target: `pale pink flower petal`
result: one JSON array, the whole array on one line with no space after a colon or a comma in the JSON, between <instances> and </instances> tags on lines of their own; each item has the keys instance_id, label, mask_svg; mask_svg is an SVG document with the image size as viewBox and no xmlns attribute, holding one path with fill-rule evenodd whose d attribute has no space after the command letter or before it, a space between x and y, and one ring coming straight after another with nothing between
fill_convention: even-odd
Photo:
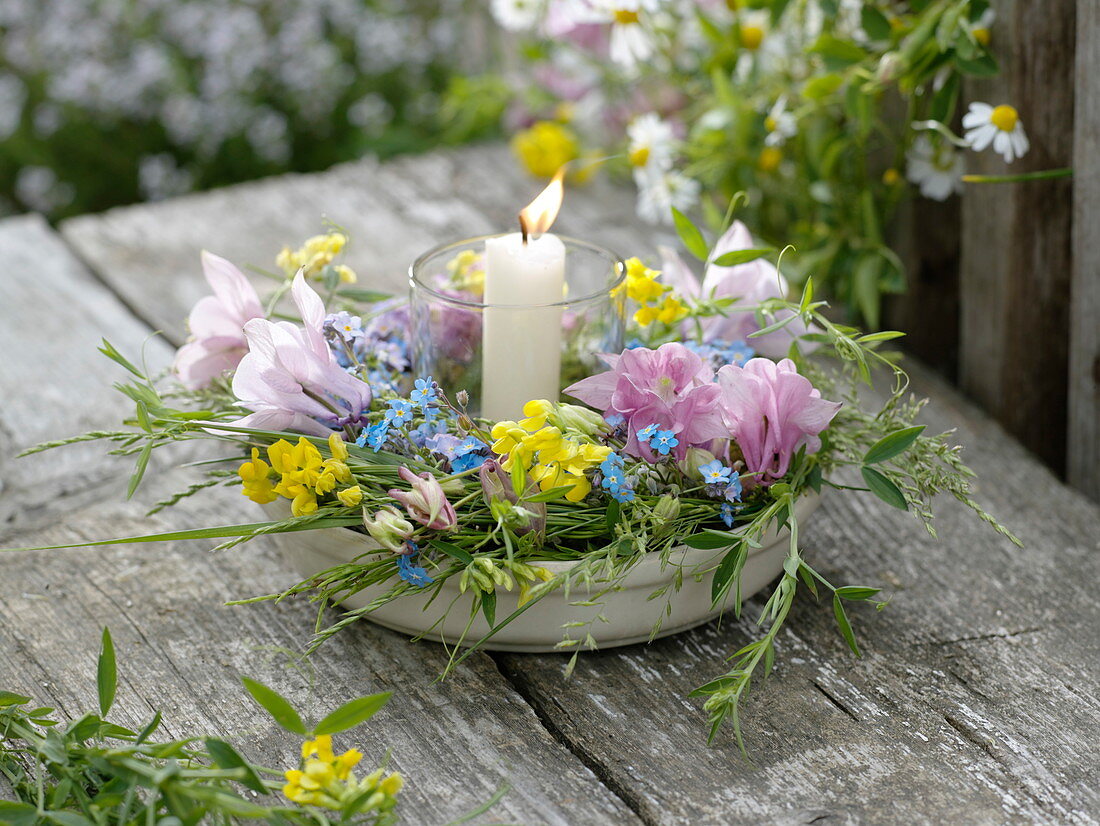
<instances>
[{"instance_id":1,"label":"pale pink flower petal","mask_svg":"<svg viewBox=\"0 0 1100 826\"><path fill-rule=\"evenodd\" d=\"M758 475L752 481L769 484L784 476L789 470L791 458L804 445L808 454L816 452L821 446L819 435L828 425L841 405L821 399L820 394L805 377L800 375L792 361L785 359L776 364L767 359L754 358L743 367L728 365L718 370L717 381L723 392L722 406L726 423L742 453L748 472Z\"/></svg>"},{"instance_id":2,"label":"pale pink flower petal","mask_svg":"<svg viewBox=\"0 0 1100 826\"><path fill-rule=\"evenodd\" d=\"M198 300L187 320L192 338L177 351L174 370L181 382L190 389L197 390L207 386L216 377L234 368L247 351L247 344L243 330L245 323L264 314L258 297L245 276L227 260L204 251L202 257L204 275L215 294Z\"/></svg>"}]
</instances>

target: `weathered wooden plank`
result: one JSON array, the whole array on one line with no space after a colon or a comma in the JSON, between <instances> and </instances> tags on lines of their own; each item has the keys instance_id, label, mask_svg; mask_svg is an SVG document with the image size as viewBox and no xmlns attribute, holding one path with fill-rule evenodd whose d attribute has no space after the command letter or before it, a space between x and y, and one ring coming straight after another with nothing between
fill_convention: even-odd
<instances>
[{"instance_id":1,"label":"weathered wooden plank","mask_svg":"<svg viewBox=\"0 0 1100 826\"><path fill-rule=\"evenodd\" d=\"M934 821L992 823L1009 821L1098 822L1100 806L1094 768L1100 763L1100 679L1095 656L1100 616L1090 591L1100 569L1097 557L1100 511L1057 482L994 424L938 381L924 376L918 385L936 399L925 418L934 430L958 426L969 458L983 476L982 496L1028 544L1020 551L980 526L958 507L946 502L938 524L942 542L930 541L914 521L867 498L833 497L802 532L809 557L831 581L886 584L892 603L884 612L857 611L854 620L866 657L853 659L834 629L830 608L805 603L793 614L778 657L777 673L749 708L745 723L753 767L740 762L729 737L712 749L704 748L705 720L683 693L720 670L722 657L759 633L747 622L703 629L649 646L583 657L571 681L560 682L560 659L498 655L504 671L540 706L545 719L651 822L667 824L753 822L830 816L844 822Z\"/></svg>"},{"instance_id":2,"label":"weathered wooden plank","mask_svg":"<svg viewBox=\"0 0 1100 826\"><path fill-rule=\"evenodd\" d=\"M943 203L917 197L899 210L894 229L893 247L907 266L907 285L905 294L887 296L884 302L884 328L905 331L906 337L902 343L905 350L953 381L957 375L959 350L959 231L960 199L955 196Z\"/></svg>"},{"instance_id":3,"label":"weathered wooden plank","mask_svg":"<svg viewBox=\"0 0 1100 826\"><path fill-rule=\"evenodd\" d=\"M1096 501L1100 501L1100 233L1096 226L1096 217L1100 212L1100 181L1095 172L1100 166L1100 6L1087 0L1077 2L1077 40L1076 45L1074 137L1074 167L1077 173L1074 183L1073 228L1073 271L1070 297L1069 418L1067 441L1067 473L1070 483Z\"/></svg>"},{"instance_id":4,"label":"weathered wooden plank","mask_svg":"<svg viewBox=\"0 0 1100 826\"><path fill-rule=\"evenodd\" d=\"M0 524L23 522L52 497L93 488L93 481L120 474L128 462L104 458L102 445L74 446L62 452L15 460L16 452L38 442L71 436L93 429L115 429L131 404L110 386L123 372L96 350L104 336L137 359L144 352L150 369L159 370L169 362L172 350L162 341L151 338L149 328L133 317L103 285L96 281L40 216L31 215L0 221L0 257L4 262L4 300L0 302L0 326L7 350L0 362Z\"/></svg>"},{"instance_id":5,"label":"weathered wooden plank","mask_svg":"<svg viewBox=\"0 0 1100 826\"><path fill-rule=\"evenodd\" d=\"M1072 202L1072 183L1063 179L1018 184L970 185L963 199L962 223L960 385L1044 461L1061 473L1066 465L1066 414ZM1003 174L1070 166L1072 155L1074 0L1054 0L1039 4L1012 0L998 4L992 44L1002 60L1002 75L968 83L968 99L1016 105L1032 145L1027 156L1008 167L991 151L967 154L971 173Z\"/></svg>"},{"instance_id":6,"label":"weathered wooden plank","mask_svg":"<svg viewBox=\"0 0 1100 826\"><path fill-rule=\"evenodd\" d=\"M408 823L444 823L485 801L504 781L515 787L490 815L494 821L562 824L638 822L634 815L540 725L532 709L503 679L488 656L478 656L443 685L432 683L447 661L440 646L412 646L400 636L363 622L305 663L294 658L313 626L316 611L305 600L245 607L224 607L226 600L284 588L293 575L265 544L212 555L193 543L159 543L155 545L42 553L24 552L0 557L0 670L5 688L25 693L70 715L95 708L95 662L100 628L110 626L121 663L116 720L139 726L160 708L172 735L225 732L260 764L285 769L295 765L300 741L276 728L239 687L241 674L261 680L285 695L314 720L352 696L383 690L394 691L393 701L366 726L337 738L342 747L359 746L370 762L379 761L392 749L390 764L407 778L401 811ZM223 489L219 495L188 503L149 520L116 498L71 514L51 529L4 535L0 545L58 543L235 520L243 516L239 494Z\"/></svg>"}]
</instances>

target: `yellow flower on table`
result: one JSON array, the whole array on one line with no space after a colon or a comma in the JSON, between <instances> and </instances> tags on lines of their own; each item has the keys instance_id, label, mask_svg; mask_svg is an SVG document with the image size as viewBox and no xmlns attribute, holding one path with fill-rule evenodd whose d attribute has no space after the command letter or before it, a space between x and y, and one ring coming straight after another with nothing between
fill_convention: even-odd
<instances>
[{"instance_id":1,"label":"yellow flower on table","mask_svg":"<svg viewBox=\"0 0 1100 826\"><path fill-rule=\"evenodd\" d=\"M537 177L550 178L564 165L580 156L579 144L573 132L562 124L551 121L538 121L528 129L518 132L513 138L511 144L513 150L528 171Z\"/></svg>"},{"instance_id":2,"label":"yellow flower on table","mask_svg":"<svg viewBox=\"0 0 1100 826\"><path fill-rule=\"evenodd\" d=\"M379 768L359 780L352 770L362 761L363 753L353 748L337 756L333 753L330 735L321 735L303 743L301 768L285 771L286 783L283 788L284 795L294 803L342 811L347 815L362 814L370 812L384 813L393 809L396 804L396 796L405 785L402 776L396 772L386 775L383 768Z\"/></svg>"},{"instance_id":3,"label":"yellow flower on table","mask_svg":"<svg viewBox=\"0 0 1100 826\"><path fill-rule=\"evenodd\" d=\"M318 278L325 266L330 265L338 254L343 251L348 239L344 233L336 230L324 234L310 237L297 251L285 246L276 257L276 265L288 276L292 276L301 268L307 278ZM353 283L357 280L354 271L345 265L338 265L334 268L343 283Z\"/></svg>"}]
</instances>

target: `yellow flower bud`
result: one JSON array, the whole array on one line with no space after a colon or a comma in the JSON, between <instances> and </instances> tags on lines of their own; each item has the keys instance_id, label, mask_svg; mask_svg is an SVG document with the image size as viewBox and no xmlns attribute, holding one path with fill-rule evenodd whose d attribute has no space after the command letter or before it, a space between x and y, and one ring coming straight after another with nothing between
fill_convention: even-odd
<instances>
[{"instance_id":1,"label":"yellow flower bud","mask_svg":"<svg viewBox=\"0 0 1100 826\"><path fill-rule=\"evenodd\" d=\"M357 507L361 502L363 497L363 493L360 486L356 485L337 492L337 498L345 507Z\"/></svg>"}]
</instances>

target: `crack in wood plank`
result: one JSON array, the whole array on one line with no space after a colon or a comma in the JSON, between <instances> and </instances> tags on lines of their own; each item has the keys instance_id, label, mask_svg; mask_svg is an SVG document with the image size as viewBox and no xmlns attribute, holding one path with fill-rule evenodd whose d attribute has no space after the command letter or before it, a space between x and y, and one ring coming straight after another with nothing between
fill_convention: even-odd
<instances>
[{"instance_id":1,"label":"crack in wood plank","mask_svg":"<svg viewBox=\"0 0 1100 826\"><path fill-rule=\"evenodd\" d=\"M860 722L860 718L854 711L841 701L828 690L817 680L810 680L812 686L825 697L836 708L856 722Z\"/></svg>"},{"instance_id":2,"label":"crack in wood plank","mask_svg":"<svg viewBox=\"0 0 1100 826\"><path fill-rule=\"evenodd\" d=\"M509 684L531 707L545 729L581 762L613 793L634 813L639 821L647 826L657 826L658 822L648 814L643 800L627 786L594 755L568 736L558 724L553 716L547 713L542 704L533 696L521 674L515 671L503 657L495 652L490 655L500 673Z\"/></svg>"}]
</instances>

